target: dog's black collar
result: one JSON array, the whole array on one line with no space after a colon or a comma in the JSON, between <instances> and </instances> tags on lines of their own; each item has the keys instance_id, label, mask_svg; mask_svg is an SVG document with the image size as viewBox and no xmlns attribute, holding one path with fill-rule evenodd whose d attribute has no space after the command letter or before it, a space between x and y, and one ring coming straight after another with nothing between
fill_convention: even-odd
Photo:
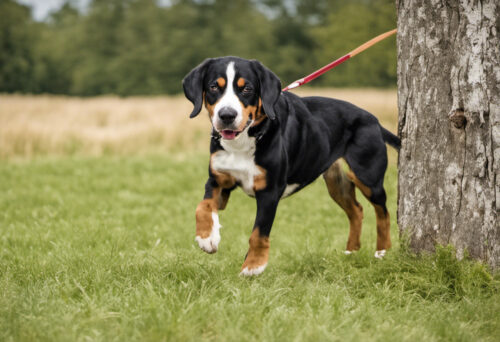
<instances>
[{"instance_id":1,"label":"dog's black collar","mask_svg":"<svg viewBox=\"0 0 500 342\"><path fill-rule=\"evenodd\" d=\"M220 134L213 128L212 127L211 137L213 140L218 141L222 138Z\"/></svg>"},{"instance_id":2,"label":"dog's black collar","mask_svg":"<svg viewBox=\"0 0 500 342\"><path fill-rule=\"evenodd\" d=\"M261 140L265 133L266 132L259 132L259 133L255 135L255 137L256 141L257 141Z\"/></svg>"},{"instance_id":3,"label":"dog's black collar","mask_svg":"<svg viewBox=\"0 0 500 342\"><path fill-rule=\"evenodd\" d=\"M252 136L257 140L255 141L259 141L265 136L269 129L271 120L267 117L263 122L256 126L252 127L251 126L248 134Z\"/></svg>"}]
</instances>

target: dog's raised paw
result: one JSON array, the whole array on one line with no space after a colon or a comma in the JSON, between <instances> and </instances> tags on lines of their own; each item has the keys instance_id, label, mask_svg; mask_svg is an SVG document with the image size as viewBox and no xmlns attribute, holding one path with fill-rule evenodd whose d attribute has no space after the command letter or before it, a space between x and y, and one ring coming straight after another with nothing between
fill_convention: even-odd
<instances>
[{"instance_id":1,"label":"dog's raised paw","mask_svg":"<svg viewBox=\"0 0 500 342\"><path fill-rule=\"evenodd\" d=\"M201 249L206 252L210 254L217 252L218 248L221 238L219 230L223 227L219 224L219 219L217 213L212 213L212 217L213 223L211 232L209 236L205 238L199 237L201 236L196 236L195 240L198 244Z\"/></svg>"}]
</instances>

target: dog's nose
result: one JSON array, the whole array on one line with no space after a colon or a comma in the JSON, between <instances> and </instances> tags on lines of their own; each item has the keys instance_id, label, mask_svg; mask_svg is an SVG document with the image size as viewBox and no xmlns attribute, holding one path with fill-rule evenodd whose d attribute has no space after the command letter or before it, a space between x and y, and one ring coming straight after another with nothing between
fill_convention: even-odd
<instances>
[{"instance_id":1,"label":"dog's nose","mask_svg":"<svg viewBox=\"0 0 500 342\"><path fill-rule=\"evenodd\" d=\"M235 119L237 115L237 111L232 108L228 107L224 107L220 109L219 113L219 117L221 121L225 124L229 124L232 123Z\"/></svg>"}]
</instances>

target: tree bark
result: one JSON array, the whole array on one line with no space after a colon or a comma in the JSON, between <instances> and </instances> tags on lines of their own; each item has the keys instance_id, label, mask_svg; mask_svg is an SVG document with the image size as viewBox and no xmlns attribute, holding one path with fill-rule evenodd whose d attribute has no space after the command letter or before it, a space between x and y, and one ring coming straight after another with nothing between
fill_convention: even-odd
<instances>
[{"instance_id":1,"label":"tree bark","mask_svg":"<svg viewBox=\"0 0 500 342\"><path fill-rule=\"evenodd\" d=\"M451 1L427 0L411 1L397 0L398 24L398 104L399 114L398 133L402 140L402 147L399 154L399 175L398 220L401 235L408 237L410 246L414 251L433 251L436 244L453 244L457 250L457 257L462 258L466 249L472 257L485 261L494 268L500 267L500 232L498 220L498 208L500 204L500 26L498 0Z\"/></svg>"}]
</instances>

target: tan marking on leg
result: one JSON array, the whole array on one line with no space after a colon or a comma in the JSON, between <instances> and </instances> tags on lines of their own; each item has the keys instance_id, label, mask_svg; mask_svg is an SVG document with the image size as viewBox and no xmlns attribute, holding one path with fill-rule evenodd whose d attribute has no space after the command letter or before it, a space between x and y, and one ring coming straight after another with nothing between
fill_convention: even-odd
<instances>
[{"instance_id":1,"label":"tan marking on leg","mask_svg":"<svg viewBox=\"0 0 500 342\"><path fill-rule=\"evenodd\" d=\"M336 161L323 175L330 195L335 202L344 210L349 220L349 235L346 250L351 251L359 250L361 246L360 237L362 228L363 210L362 206L357 202L355 194L355 187L353 183L346 175L341 166L340 161Z\"/></svg>"},{"instance_id":2,"label":"tan marking on leg","mask_svg":"<svg viewBox=\"0 0 500 342\"><path fill-rule=\"evenodd\" d=\"M370 198L372 194L371 189L362 183L351 170L347 172L347 175L351 180L361 191L367 199L371 199Z\"/></svg>"},{"instance_id":3,"label":"tan marking on leg","mask_svg":"<svg viewBox=\"0 0 500 342\"><path fill-rule=\"evenodd\" d=\"M391 248L390 230L390 217L388 211L385 211L383 207L374 203L370 200L372 193L369 187L368 187L361 182L352 171L348 171L348 177L353 180L354 184L358 187L366 198L370 201L373 206L375 210L376 215L377 233L377 251L384 250Z\"/></svg>"},{"instance_id":4,"label":"tan marking on leg","mask_svg":"<svg viewBox=\"0 0 500 342\"><path fill-rule=\"evenodd\" d=\"M218 184L223 188L230 188L234 186L236 182L236 179L232 176L226 173L224 173L212 170L213 173Z\"/></svg>"},{"instance_id":5,"label":"tan marking on leg","mask_svg":"<svg viewBox=\"0 0 500 342\"><path fill-rule=\"evenodd\" d=\"M377 235L377 251L390 249L392 245L391 243L390 232L390 217L389 212L384 210L384 208L378 205L373 204L376 213Z\"/></svg>"},{"instance_id":6,"label":"tan marking on leg","mask_svg":"<svg viewBox=\"0 0 500 342\"><path fill-rule=\"evenodd\" d=\"M213 212L217 212L219 203L220 188L215 188L212 194L212 198L202 200L198 205L196 209L196 235L204 239L205 238L209 237L212 230L213 223L212 214Z\"/></svg>"},{"instance_id":7,"label":"tan marking on leg","mask_svg":"<svg viewBox=\"0 0 500 342\"><path fill-rule=\"evenodd\" d=\"M240 88L244 87L245 83L245 79L243 78L239 78L237 82L237 86Z\"/></svg>"},{"instance_id":8,"label":"tan marking on leg","mask_svg":"<svg viewBox=\"0 0 500 342\"><path fill-rule=\"evenodd\" d=\"M220 77L217 79L217 83L220 88L224 88L225 84L226 86L226 81L223 77Z\"/></svg>"},{"instance_id":9,"label":"tan marking on leg","mask_svg":"<svg viewBox=\"0 0 500 342\"><path fill-rule=\"evenodd\" d=\"M227 203L229 199L230 194L231 193L222 191L220 196L219 205L218 209L220 210L224 210L226 207Z\"/></svg>"},{"instance_id":10,"label":"tan marking on leg","mask_svg":"<svg viewBox=\"0 0 500 342\"><path fill-rule=\"evenodd\" d=\"M255 227L250 237L249 242L249 248L247 256L241 268L242 272L246 268L251 271L259 267L265 266L268 261L270 244L269 237L265 236L260 236L260 231L258 227Z\"/></svg>"},{"instance_id":11,"label":"tan marking on leg","mask_svg":"<svg viewBox=\"0 0 500 342\"><path fill-rule=\"evenodd\" d=\"M266 178L267 173L266 169L265 169L258 165L256 165L258 169L259 169L261 173L258 175L254 176L254 183L253 188L254 192L259 191L265 189L267 185Z\"/></svg>"}]
</instances>

